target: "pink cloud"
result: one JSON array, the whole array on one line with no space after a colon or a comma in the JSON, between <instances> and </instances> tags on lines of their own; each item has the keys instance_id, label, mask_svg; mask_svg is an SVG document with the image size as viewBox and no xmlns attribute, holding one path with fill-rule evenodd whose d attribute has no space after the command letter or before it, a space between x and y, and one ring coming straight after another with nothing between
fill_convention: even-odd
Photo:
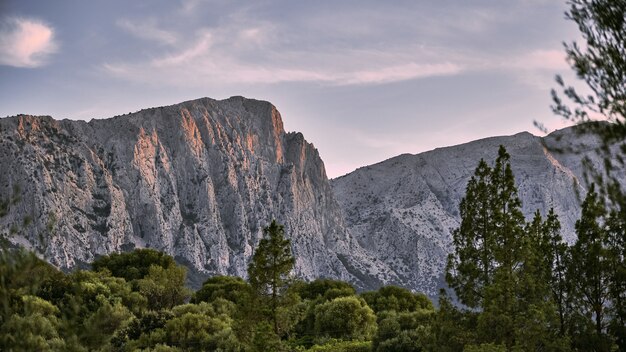
<instances>
[{"instance_id":1,"label":"pink cloud","mask_svg":"<svg viewBox=\"0 0 626 352\"><path fill-rule=\"evenodd\" d=\"M48 57L57 51L58 46L55 41L54 30L53 28L37 20L21 18L9 18L4 21L5 23L4 29L0 30L0 64L9 66L29 68L44 66Z\"/></svg>"}]
</instances>

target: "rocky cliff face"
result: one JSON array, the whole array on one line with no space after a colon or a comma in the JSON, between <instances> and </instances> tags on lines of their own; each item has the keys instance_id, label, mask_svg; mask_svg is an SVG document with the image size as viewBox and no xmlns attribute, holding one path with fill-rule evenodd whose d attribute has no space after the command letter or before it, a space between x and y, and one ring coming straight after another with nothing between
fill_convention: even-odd
<instances>
[{"instance_id":1,"label":"rocky cliff face","mask_svg":"<svg viewBox=\"0 0 626 352\"><path fill-rule=\"evenodd\" d=\"M235 97L220 102L207 98L92 122L72 121L23 115L0 119L0 234L11 242L33 250L60 268L70 268L90 262L97 256L139 247L148 247L165 251L201 275L224 274L245 276L248 261L266 225L274 218L285 225L287 234L291 237L296 258L296 274L302 278L333 277L351 281L363 288L368 278L361 275L364 265L374 266L345 229L341 213L331 191L322 162L314 146L306 142L301 133L285 133L279 113L271 103Z\"/></svg>"},{"instance_id":2,"label":"rocky cliff face","mask_svg":"<svg viewBox=\"0 0 626 352\"><path fill-rule=\"evenodd\" d=\"M392 282L420 290L434 296L442 285L447 254L451 251L451 233L460 223L458 208L468 181L481 158L492 164L495 159L499 145L504 145L509 153L525 215L529 218L538 208L544 216L552 206L559 216L563 229L562 233L565 239L571 242L575 239L574 225L580 214L580 196L586 193L581 159L587 155L599 168L602 160L594 151L600 144L591 136L579 136L570 129L565 129L542 139L525 132L513 136L490 138L452 147L443 148L416 155L402 155L371 166L364 167L331 182L336 197L341 207L349 230L371 257L379 258L386 265L392 267L395 277L390 278Z\"/></svg>"},{"instance_id":3,"label":"rocky cliff face","mask_svg":"<svg viewBox=\"0 0 626 352\"><path fill-rule=\"evenodd\" d=\"M215 274L246 276L247 263L262 234L262 228L275 218L286 227L296 259L296 275L306 279L329 277L349 281L361 288L373 288L383 284L399 284L434 296L441 285L446 257L451 249L451 231L459 225L458 205L465 192L466 183L480 160L494 161L500 143L508 149L526 216L554 207L562 220L564 238L574 240L574 224L580 213L579 193L584 195L582 155L589 155L598 168L602 160L592 152L599 144L594 138L578 136L566 129L542 139L527 133L506 137L496 137L416 155L402 155L357 171L329 182L317 150L298 133L285 133L279 112L270 103L235 97L220 102L207 98L92 122L72 121L22 115L0 120L0 236L13 244L30 248L52 263L66 269L84 265L100 255L146 246L167 252L191 269L196 279Z\"/></svg>"}]
</instances>

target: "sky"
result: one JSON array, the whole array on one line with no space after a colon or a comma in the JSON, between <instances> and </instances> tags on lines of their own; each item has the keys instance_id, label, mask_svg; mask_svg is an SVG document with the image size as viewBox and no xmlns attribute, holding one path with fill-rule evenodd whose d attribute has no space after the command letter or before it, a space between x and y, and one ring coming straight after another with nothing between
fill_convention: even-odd
<instances>
[{"instance_id":1,"label":"sky","mask_svg":"<svg viewBox=\"0 0 626 352\"><path fill-rule=\"evenodd\" d=\"M50 115L57 119L99 119L203 97L222 99L238 95L272 102L280 110L286 131L299 131L318 149L331 178L403 153L416 153L496 135L509 135L524 131L543 135L532 123L539 120L551 131L567 124L552 113L550 93L556 73L571 78L562 43L578 39L576 25L565 20L566 0L423 0L401 1L352 0L314 1L276 0L267 1L207 0L100 1L66 0L48 1L0 0L0 117L19 114Z\"/></svg>"}]
</instances>

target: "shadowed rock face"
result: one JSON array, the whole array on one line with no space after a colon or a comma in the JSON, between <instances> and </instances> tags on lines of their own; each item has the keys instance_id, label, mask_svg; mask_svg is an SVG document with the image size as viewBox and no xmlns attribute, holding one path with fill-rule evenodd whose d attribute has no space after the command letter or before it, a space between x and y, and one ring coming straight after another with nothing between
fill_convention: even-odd
<instances>
[{"instance_id":1,"label":"shadowed rock face","mask_svg":"<svg viewBox=\"0 0 626 352\"><path fill-rule=\"evenodd\" d=\"M592 151L600 145L592 136L579 136L570 129L565 129L543 138L524 133L506 137L495 137L415 155L401 155L371 166L361 168L347 175L331 181L335 196L340 204L348 229L370 256L378 258L386 265L392 268L400 284L434 295L442 284L447 255L452 249L452 231L460 225L458 206L465 193L466 185L481 158L492 164L496 157L499 145L504 145L511 156L511 162L524 212L529 220L538 208L544 216L552 206L561 220L563 238L572 243L575 239L574 225L580 214L580 199L586 192L581 159L586 155L599 168L603 159Z\"/></svg>"},{"instance_id":2,"label":"shadowed rock face","mask_svg":"<svg viewBox=\"0 0 626 352\"><path fill-rule=\"evenodd\" d=\"M365 288L369 279L360 275L360 268L369 261L344 228L341 213L333 196L318 151L298 133L285 133L279 113L271 103L235 97L220 102L206 98L102 120L82 121L54 120L50 117L18 116L0 120L0 201L8 200L6 215L0 217L0 233L11 242L31 249L62 269L90 262L99 255L142 247L149 247L167 252L196 272L204 275L221 274L245 276L248 261L266 225L275 218L286 226L286 232L292 239L297 275L304 278L331 277L343 279Z\"/></svg>"}]
</instances>

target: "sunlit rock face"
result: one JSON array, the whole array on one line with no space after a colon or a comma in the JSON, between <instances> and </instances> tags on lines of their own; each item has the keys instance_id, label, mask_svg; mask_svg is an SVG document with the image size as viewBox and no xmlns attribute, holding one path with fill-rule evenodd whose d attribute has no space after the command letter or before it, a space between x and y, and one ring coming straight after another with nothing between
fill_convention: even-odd
<instances>
[{"instance_id":1,"label":"sunlit rock face","mask_svg":"<svg viewBox=\"0 0 626 352\"><path fill-rule=\"evenodd\" d=\"M598 168L603 159L592 151L600 145L592 136L579 136L570 129L564 129L542 139L525 132L512 136L490 138L452 147L442 148L416 155L401 155L374 165L361 168L347 175L330 181L341 208L349 231L367 252L369 257L379 258L386 266L392 267L399 284L435 295L442 284L447 255L452 249L452 231L459 226L460 218L458 208L465 191L467 183L481 158L492 164L497 155L499 145L504 145L511 156L511 162L524 212L529 220L537 209L544 215L552 206L559 216L563 228L562 236L571 243L575 238L574 225L580 214L580 197L586 195L586 183L583 177L582 156L587 155Z\"/></svg>"},{"instance_id":2,"label":"sunlit rock face","mask_svg":"<svg viewBox=\"0 0 626 352\"><path fill-rule=\"evenodd\" d=\"M303 278L332 277L352 282L361 287L370 287L378 281L361 274L366 265L381 274L390 270L370 261L345 229L340 210L332 194L323 164L316 149L299 133L285 133L279 112L270 103L237 97L221 101L206 98L91 122L73 121L23 115L0 119L0 201L7 201L7 211L0 218L0 234L12 243L34 250L44 258L60 268L71 268L89 263L97 256L139 247L149 247L167 252L201 276L220 274L245 276L248 262L265 226L274 218L285 225L287 235L291 238L296 259L296 275Z\"/></svg>"}]
</instances>

